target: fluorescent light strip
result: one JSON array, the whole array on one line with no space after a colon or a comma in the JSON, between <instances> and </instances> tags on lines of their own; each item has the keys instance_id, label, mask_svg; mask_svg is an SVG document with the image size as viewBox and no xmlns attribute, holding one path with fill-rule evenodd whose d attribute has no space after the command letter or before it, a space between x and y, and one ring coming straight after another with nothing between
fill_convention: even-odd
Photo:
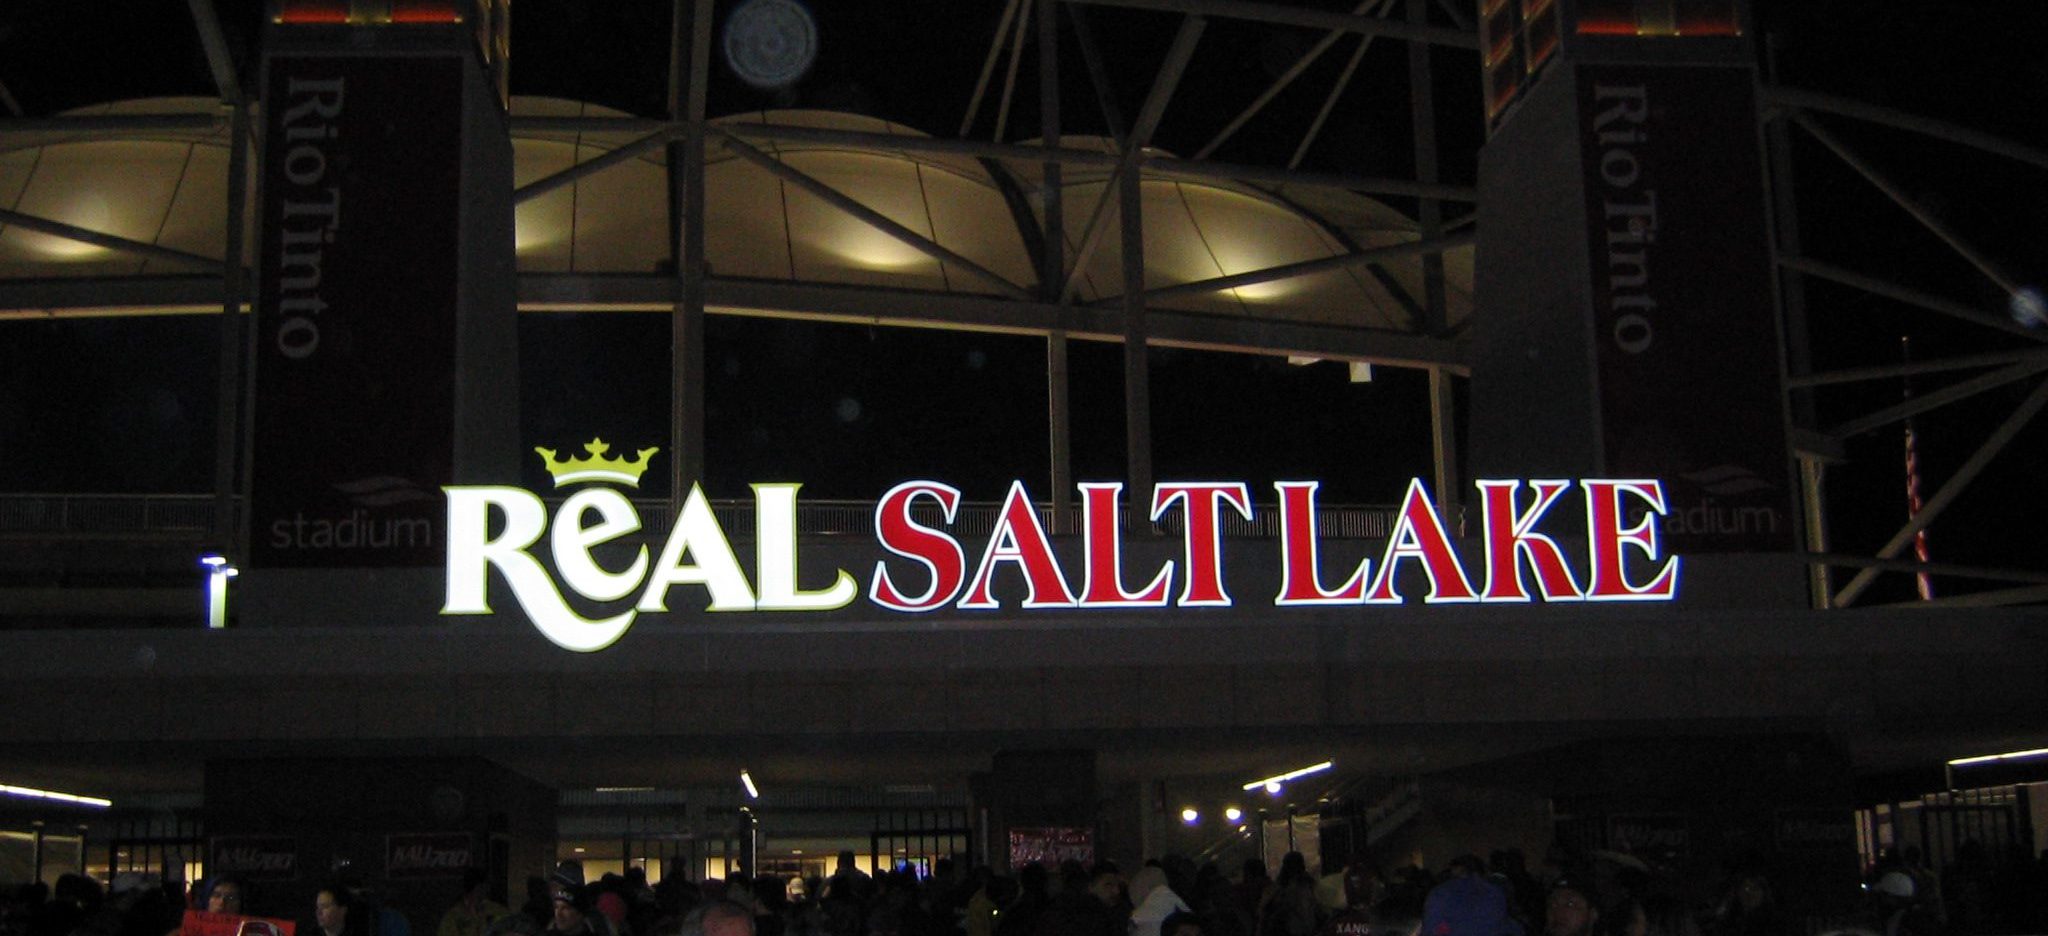
<instances>
[{"instance_id":1,"label":"fluorescent light strip","mask_svg":"<svg viewBox=\"0 0 2048 936\"><path fill-rule=\"evenodd\" d=\"M1333 761L1325 761L1318 764L1302 768L1279 775L1250 782L1243 785L1242 790L1251 791L1271 784L1282 783L1304 776L1333 768Z\"/></svg>"},{"instance_id":2,"label":"fluorescent light strip","mask_svg":"<svg viewBox=\"0 0 2048 936\"><path fill-rule=\"evenodd\" d=\"M103 808L111 806L113 801L104 798L84 796L4 784L0 784L0 794L31 798L36 798Z\"/></svg>"},{"instance_id":3,"label":"fluorescent light strip","mask_svg":"<svg viewBox=\"0 0 2048 936\"><path fill-rule=\"evenodd\" d=\"M2026 759L2048 755L2048 748L2023 751L1950 760L1946 763L1951 767L1960 766L1966 766L2001 761Z\"/></svg>"},{"instance_id":4,"label":"fluorescent light strip","mask_svg":"<svg viewBox=\"0 0 2048 936\"><path fill-rule=\"evenodd\" d=\"M740 776L744 786L750 798L759 799L759 793L748 771L742 769Z\"/></svg>"},{"instance_id":5,"label":"fluorescent light strip","mask_svg":"<svg viewBox=\"0 0 2048 936\"><path fill-rule=\"evenodd\" d=\"M652 786L608 786L594 788L594 792L601 793L628 793L653 792L656 788Z\"/></svg>"}]
</instances>

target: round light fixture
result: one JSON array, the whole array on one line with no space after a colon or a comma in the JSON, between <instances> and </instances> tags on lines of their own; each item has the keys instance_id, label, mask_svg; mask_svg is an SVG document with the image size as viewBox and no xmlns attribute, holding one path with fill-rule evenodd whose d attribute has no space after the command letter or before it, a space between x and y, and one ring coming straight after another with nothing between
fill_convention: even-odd
<instances>
[{"instance_id":1,"label":"round light fixture","mask_svg":"<svg viewBox=\"0 0 2048 936\"><path fill-rule=\"evenodd\" d=\"M760 89L779 89L791 85L808 71L815 60L817 49L817 29L809 12L794 0L747 0L729 15L724 29L723 48L729 67L743 82Z\"/></svg>"}]
</instances>

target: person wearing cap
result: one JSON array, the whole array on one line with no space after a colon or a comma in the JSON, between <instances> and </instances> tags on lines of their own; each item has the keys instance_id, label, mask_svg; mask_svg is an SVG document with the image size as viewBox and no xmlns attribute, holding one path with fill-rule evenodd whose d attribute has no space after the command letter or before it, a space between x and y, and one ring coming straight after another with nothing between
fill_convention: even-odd
<instances>
[{"instance_id":1,"label":"person wearing cap","mask_svg":"<svg viewBox=\"0 0 2048 936\"><path fill-rule=\"evenodd\" d=\"M1883 920L1882 936L1932 936L1940 930L1939 924L1927 910L1919 897L1917 882L1904 870L1891 870L1880 876L1871 891Z\"/></svg>"},{"instance_id":2,"label":"person wearing cap","mask_svg":"<svg viewBox=\"0 0 2048 936\"><path fill-rule=\"evenodd\" d=\"M1425 901L1421 936L1524 936L1524 929L1509 913L1506 891L1475 870L1476 858L1473 864L1454 865L1454 874L1431 890Z\"/></svg>"},{"instance_id":3,"label":"person wearing cap","mask_svg":"<svg viewBox=\"0 0 2048 936\"><path fill-rule=\"evenodd\" d=\"M582 886L558 882L553 895L553 914L551 924L543 936L614 936L608 920L594 912L594 901L588 889Z\"/></svg>"}]
</instances>

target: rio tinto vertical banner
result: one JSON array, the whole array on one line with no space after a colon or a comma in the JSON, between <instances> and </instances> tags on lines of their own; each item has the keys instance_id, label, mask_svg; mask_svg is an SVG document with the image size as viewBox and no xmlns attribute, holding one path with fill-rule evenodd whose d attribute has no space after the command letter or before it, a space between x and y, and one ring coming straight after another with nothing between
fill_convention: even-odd
<instances>
[{"instance_id":1,"label":"rio tinto vertical banner","mask_svg":"<svg viewBox=\"0 0 2048 936\"><path fill-rule=\"evenodd\" d=\"M266 79L250 511L251 564L260 567L383 567L436 565L443 549L439 487L452 482L462 82L459 60L449 57L279 55L269 60Z\"/></svg>"},{"instance_id":2,"label":"rio tinto vertical banner","mask_svg":"<svg viewBox=\"0 0 2048 936\"><path fill-rule=\"evenodd\" d=\"M1578 73L1579 117L1590 241L1591 292L1606 471L1614 475L1660 478L1670 500L1662 525L1673 552L1761 552L1793 549L1794 523L1763 175L1750 71L1730 67L1582 66Z\"/></svg>"}]
</instances>

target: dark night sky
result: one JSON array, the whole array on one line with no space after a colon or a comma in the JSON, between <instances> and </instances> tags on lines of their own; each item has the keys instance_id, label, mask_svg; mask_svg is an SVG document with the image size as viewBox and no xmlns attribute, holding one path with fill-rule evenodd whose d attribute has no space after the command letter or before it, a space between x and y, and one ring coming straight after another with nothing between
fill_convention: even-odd
<instances>
[{"instance_id":1,"label":"dark night sky","mask_svg":"<svg viewBox=\"0 0 2048 936\"><path fill-rule=\"evenodd\" d=\"M993 499L1012 476L1042 488L1046 470L1042 342L1021 338L714 318L710 334L711 493L736 497L750 480L805 480L807 496L864 498L909 475L943 476L977 499ZM200 491L210 486L214 324L205 318L3 324L0 346L0 490ZM1265 480L1287 475L1323 478L1333 501L1393 500L1401 478L1428 472L1427 412L1420 375L1381 368L1373 384L1349 385L1341 369L1168 350L1153 355L1158 472ZM1759 4L1760 30L1777 36L1779 83L1894 106L2048 149L2048 58L2038 53L2043 11L2007 0L1885 5L1858 0L1784 0ZM715 61L710 101L713 115L788 105L870 112L940 136L955 133L1002 4L994 0L907 0L878 4L817 3L820 61L796 89L774 96L747 88ZM182 2L30 0L0 6L0 80L31 116L115 98L212 92L203 56ZM527 436L559 443L589 427L626 437L666 424L666 337L658 316L526 316L522 341L529 361L592 375L573 384L527 382ZM664 107L670 2L519 2L513 25L513 92L585 99L648 115ZM2025 283L2048 279L2048 174L1956 146L1831 119L1826 123ZM1794 148L1808 253L1996 312L2005 297L1807 139ZM1314 33L1213 21L1156 144L1190 154L1314 39ZM1850 290L1821 285L1810 290L1816 368L1893 363L1905 333L1921 359L2019 346L2025 340L1964 327ZM2038 466L2048 462L2048 432L2036 424L1934 531L1937 560L2048 568L2048 545L1999 532L2017 515L2048 516ZM1410 175L1403 44L1379 43L1305 168L1370 175ZM1850 463L1833 469L1836 547L1871 552L1903 519L1897 426L1849 440ZM1075 472L1081 479L1122 477L1120 369L1115 346L1077 344L1074 354ZM1125 119L1135 112L1175 27L1169 14L1092 9ZM2032 387L2024 383L1931 413L1920 420L1927 493L1931 493ZM1344 43L1216 156L1229 161L1283 163L1351 46ZM1470 183L1481 138L1475 56L1437 52L1445 179ZM1896 400L1901 387L1888 383L1827 392L1815 400L1823 426ZM1078 61L1070 61L1062 109L1069 133L1101 133L1101 117ZM219 0L230 41L246 62L261 16L253 0ZM1011 136L1036 136L1035 78L1027 55Z\"/></svg>"}]
</instances>

